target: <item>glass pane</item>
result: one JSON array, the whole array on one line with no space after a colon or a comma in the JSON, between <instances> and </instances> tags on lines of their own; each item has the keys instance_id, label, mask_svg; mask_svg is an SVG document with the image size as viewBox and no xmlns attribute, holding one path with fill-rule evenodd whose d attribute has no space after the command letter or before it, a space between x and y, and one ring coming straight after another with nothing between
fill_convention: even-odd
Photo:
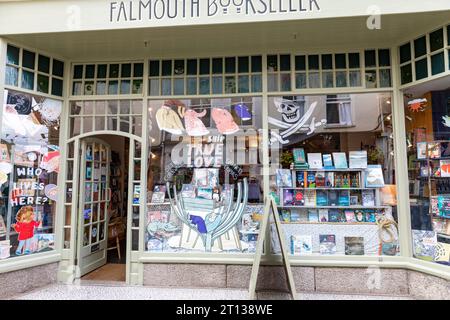
<instances>
[{"instance_id":1,"label":"glass pane","mask_svg":"<svg viewBox=\"0 0 450 320\"><path fill-rule=\"evenodd\" d=\"M83 240L83 246L87 246L89 245L90 231L90 227L88 226L86 227L84 227Z\"/></svg>"},{"instance_id":2,"label":"glass pane","mask_svg":"<svg viewBox=\"0 0 450 320\"><path fill-rule=\"evenodd\" d=\"M112 78L118 78L119 74L119 64L110 64L109 67L109 77Z\"/></svg>"},{"instance_id":3,"label":"glass pane","mask_svg":"<svg viewBox=\"0 0 450 320\"><path fill-rule=\"evenodd\" d=\"M50 63L50 58L49 58L45 56L39 55L38 60L38 69L40 72L49 73Z\"/></svg>"},{"instance_id":4,"label":"glass pane","mask_svg":"<svg viewBox=\"0 0 450 320\"><path fill-rule=\"evenodd\" d=\"M53 66L52 73L54 76L63 77L64 75L64 62L54 59L53 60Z\"/></svg>"},{"instance_id":5,"label":"glass pane","mask_svg":"<svg viewBox=\"0 0 450 320\"><path fill-rule=\"evenodd\" d=\"M252 56L251 59L251 70L253 73L257 73L262 72L262 57L260 56Z\"/></svg>"},{"instance_id":6,"label":"glass pane","mask_svg":"<svg viewBox=\"0 0 450 320\"><path fill-rule=\"evenodd\" d=\"M349 72L350 86L353 87L359 87L362 85L361 76L361 71L357 70L359 71L351 71Z\"/></svg>"},{"instance_id":7,"label":"glass pane","mask_svg":"<svg viewBox=\"0 0 450 320\"><path fill-rule=\"evenodd\" d=\"M103 116L98 116L96 117L95 118L95 130L98 131L105 130L105 117Z\"/></svg>"},{"instance_id":8,"label":"glass pane","mask_svg":"<svg viewBox=\"0 0 450 320\"><path fill-rule=\"evenodd\" d=\"M107 105L106 101L97 101L95 105L95 114L98 115L105 115L106 113Z\"/></svg>"},{"instance_id":9,"label":"glass pane","mask_svg":"<svg viewBox=\"0 0 450 320\"><path fill-rule=\"evenodd\" d=\"M35 54L36 53L25 50L23 50L22 57L22 66L26 68L33 69L34 71L35 67ZM48 74L48 71L47 72Z\"/></svg>"},{"instance_id":10,"label":"glass pane","mask_svg":"<svg viewBox=\"0 0 450 320\"><path fill-rule=\"evenodd\" d=\"M267 69L269 72L273 72L278 71L278 66L277 55L271 55L267 56Z\"/></svg>"},{"instance_id":11,"label":"glass pane","mask_svg":"<svg viewBox=\"0 0 450 320\"><path fill-rule=\"evenodd\" d=\"M100 223L99 236L99 241L102 241L105 237L105 225L104 223Z\"/></svg>"},{"instance_id":12,"label":"glass pane","mask_svg":"<svg viewBox=\"0 0 450 320\"><path fill-rule=\"evenodd\" d=\"M187 94L192 95L196 95L197 93L197 78L188 78L186 79L187 85Z\"/></svg>"},{"instance_id":13,"label":"glass pane","mask_svg":"<svg viewBox=\"0 0 450 320\"><path fill-rule=\"evenodd\" d=\"M333 72L322 72L322 86L326 88L329 88L334 86L334 77Z\"/></svg>"},{"instance_id":14,"label":"glass pane","mask_svg":"<svg viewBox=\"0 0 450 320\"><path fill-rule=\"evenodd\" d=\"M302 71L306 70L306 56L302 55L303 56L296 56L295 59L295 69L298 71Z\"/></svg>"},{"instance_id":15,"label":"glass pane","mask_svg":"<svg viewBox=\"0 0 450 320\"><path fill-rule=\"evenodd\" d=\"M94 113L94 102L92 101L86 101L85 103L84 101L83 114L86 115L90 115Z\"/></svg>"},{"instance_id":16,"label":"glass pane","mask_svg":"<svg viewBox=\"0 0 450 320\"><path fill-rule=\"evenodd\" d=\"M183 95L184 93L184 78L178 78L174 79L174 95Z\"/></svg>"},{"instance_id":17,"label":"glass pane","mask_svg":"<svg viewBox=\"0 0 450 320\"><path fill-rule=\"evenodd\" d=\"M411 47L409 42L400 47L400 61L401 65L403 63L411 60Z\"/></svg>"},{"instance_id":18,"label":"glass pane","mask_svg":"<svg viewBox=\"0 0 450 320\"><path fill-rule=\"evenodd\" d=\"M150 86L149 91L150 89L150 95L153 96L158 96L160 95L159 90L159 79L151 79L150 82Z\"/></svg>"},{"instance_id":19,"label":"glass pane","mask_svg":"<svg viewBox=\"0 0 450 320\"><path fill-rule=\"evenodd\" d=\"M118 93L118 81L114 81L116 80L112 81L109 81L108 88L108 94L109 94L113 95Z\"/></svg>"},{"instance_id":20,"label":"glass pane","mask_svg":"<svg viewBox=\"0 0 450 320\"><path fill-rule=\"evenodd\" d=\"M233 76L229 76L225 77L225 93L236 93L236 78Z\"/></svg>"},{"instance_id":21,"label":"glass pane","mask_svg":"<svg viewBox=\"0 0 450 320\"><path fill-rule=\"evenodd\" d=\"M199 70L201 75L205 74L209 74L210 72L210 60L208 59L200 59L200 70Z\"/></svg>"},{"instance_id":22,"label":"glass pane","mask_svg":"<svg viewBox=\"0 0 450 320\"><path fill-rule=\"evenodd\" d=\"M296 88L299 89L306 88L306 73L297 73L296 76Z\"/></svg>"},{"instance_id":23,"label":"glass pane","mask_svg":"<svg viewBox=\"0 0 450 320\"><path fill-rule=\"evenodd\" d=\"M366 82L366 88L376 88L377 86L377 75L376 70L366 70L365 76Z\"/></svg>"},{"instance_id":24,"label":"glass pane","mask_svg":"<svg viewBox=\"0 0 450 320\"><path fill-rule=\"evenodd\" d=\"M34 89L34 74L35 73L24 70L22 72L22 76L21 87L25 89L32 90Z\"/></svg>"},{"instance_id":25,"label":"glass pane","mask_svg":"<svg viewBox=\"0 0 450 320\"><path fill-rule=\"evenodd\" d=\"M309 70L319 70L319 56L317 55L309 55L308 58L308 66Z\"/></svg>"},{"instance_id":26,"label":"glass pane","mask_svg":"<svg viewBox=\"0 0 450 320\"><path fill-rule=\"evenodd\" d=\"M346 87L347 85L347 72L345 71L337 71L336 74L336 87Z\"/></svg>"},{"instance_id":27,"label":"glass pane","mask_svg":"<svg viewBox=\"0 0 450 320\"><path fill-rule=\"evenodd\" d=\"M108 101L108 114L112 115L116 115L118 112L118 102L116 101Z\"/></svg>"},{"instance_id":28,"label":"glass pane","mask_svg":"<svg viewBox=\"0 0 450 320\"><path fill-rule=\"evenodd\" d=\"M209 77L201 77L199 80L200 91L199 94L209 94L210 92L210 81ZM209 63L209 60L208 61Z\"/></svg>"},{"instance_id":29,"label":"glass pane","mask_svg":"<svg viewBox=\"0 0 450 320\"><path fill-rule=\"evenodd\" d=\"M161 75L164 76L171 76L172 74L172 60L163 60L162 63L162 71Z\"/></svg>"},{"instance_id":30,"label":"glass pane","mask_svg":"<svg viewBox=\"0 0 450 320\"><path fill-rule=\"evenodd\" d=\"M150 77L156 77L160 76L160 61L158 60L151 60L149 64L149 73Z\"/></svg>"},{"instance_id":31,"label":"glass pane","mask_svg":"<svg viewBox=\"0 0 450 320\"><path fill-rule=\"evenodd\" d=\"M129 117L120 117L120 131L129 133L130 128L130 121Z\"/></svg>"},{"instance_id":32,"label":"glass pane","mask_svg":"<svg viewBox=\"0 0 450 320\"><path fill-rule=\"evenodd\" d=\"M7 47L7 64L10 64L19 65L19 55L20 49L16 47L9 45Z\"/></svg>"},{"instance_id":33,"label":"glass pane","mask_svg":"<svg viewBox=\"0 0 450 320\"><path fill-rule=\"evenodd\" d=\"M223 84L223 80L222 76L215 76L213 77L212 78L212 93L215 94L219 94L223 93L223 87L222 89Z\"/></svg>"},{"instance_id":34,"label":"glass pane","mask_svg":"<svg viewBox=\"0 0 450 320\"><path fill-rule=\"evenodd\" d=\"M5 71L5 84L8 85L14 86L18 86L18 68L17 68L10 66L6 66Z\"/></svg>"},{"instance_id":35,"label":"glass pane","mask_svg":"<svg viewBox=\"0 0 450 320\"><path fill-rule=\"evenodd\" d=\"M134 63L133 66L133 77L143 77L143 63Z\"/></svg>"},{"instance_id":36,"label":"glass pane","mask_svg":"<svg viewBox=\"0 0 450 320\"><path fill-rule=\"evenodd\" d=\"M249 57L239 57L238 60L238 73L248 73L249 71Z\"/></svg>"},{"instance_id":37,"label":"glass pane","mask_svg":"<svg viewBox=\"0 0 450 320\"><path fill-rule=\"evenodd\" d=\"M95 65L91 64L92 65L86 65L85 68L85 78L88 79L94 79L95 77Z\"/></svg>"},{"instance_id":38,"label":"glass pane","mask_svg":"<svg viewBox=\"0 0 450 320\"><path fill-rule=\"evenodd\" d=\"M236 71L236 58L234 57L229 57L225 58L225 72L228 73L235 73Z\"/></svg>"},{"instance_id":39,"label":"glass pane","mask_svg":"<svg viewBox=\"0 0 450 320\"><path fill-rule=\"evenodd\" d=\"M37 90L40 92L47 93L49 92L49 77L47 76L42 75L38 74L37 86Z\"/></svg>"},{"instance_id":40,"label":"glass pane","mask_svg":"<svg viewBox=\"0 0 450 320\"><path fill-rule=\"evenodd\" d=\"M94 93L94 82L92 81L86 81L84 85L84 94L87 95L93 95Z\"/></svg>"},{"instance_id":41,"label":"glass pane","mask_svg":"<svg viewBox=\"0 0 450 320\"><path fill-rule=\"evenodd\" d=\"M188 59L187 62L187 75L196 75L198 74L197 65L197 60L195 59Z\"/></svg>"},{"instance_id":42,"label":"glass pane","mask_svg":"<svg viewBox=\"0 0 450 320\"><path fill-rule=\"evenodd\" d=\"M82 83L80 82L74 82L73 85L72 94L75 95L81 95L82 93Z\"/></svg>"},{"instance_id":43,"label":"glass pane","mask_svg":"<svg viewBox=\"0 0 450 320\"><path fill-rule=\"evenodd\" d=\"M132 110L132 114L142 114L142 101L136 100L134 101L132 101L132 107L131 105Z\"/></svg>"},{"instance_id":44,"label":"glass pane","mask_svg":"<svg viewBox=\"0 0 450 320\"><path fill-rule=\"evenodd\" d=\"M386 67L391 65L390 60L390 50L388 49L382 49L378 50L378 58L379 66L382 67Z\"/></svg>"},{"instance_id":45,"label":"glass pane","mask_svg":"<svg viewBox=\"0 0 450 320\"><path fill-rule=\"evenodd\" d=\"M320 88L320 77L319 72L309 72L308 79L309 84L309 88Z\"/></svg>"},{"instance_id":46,"label":"glass pane","mask_svg":"<svg viewBox=\"0 0 450 320\"><path fill-rule=\"evenodd\" d=\"M420 38L415 40L414 41L414 54L415 58L417 58L427 53L426 41L426 37L424 36Z\"/></svg>"},{"instance_id":47,"label":"glass pane","mask_svg":"<svg viewBox=\"0 0 450 320\"><path fill-rule=\"evenodd\" d=\"M130 114L130 101L128 100L122 100L124 101L120 101L120 114Z\"/></svg>"},{"instance_id":48,"label":"glass pane","mask_svg":"<svg viewBox=\"0 0 450 320\"><path fill-rule=\"evenodd\" d=\"M127 78L131 77L131 64L127 63L128 64L122 64L121 67L121 77L123 78Z\"/></svg>"},{"instance_id":49,"label":"glass pane","mask_svg":"<svg viewBox=\"0 0 450 320\"><path fill-rule=\"evenodd\" d=\"M444 43L443 34L443 29L440 29L433 32L429 34L430 48L431 52L438 50L442 48L443 48Z\"/></svg>"},{"instance_id":50,"label":"glass pane","mask_svg":"<svg viewBox=\"0 0 450 320\"><path fill-rule=\"evenodd\" d=\"M93 119L90 115L89 117L83 117L83 133L91 132L93 129Z\"/></svg>"},{"instance_id":51,"label":"glass pane","mask_svg":"<svg viewBox=\"0 0 450 320\"><path fill-rule=\"evenodd\" d=\"M360 68L360 54L358 53L350 53L349 56L349 68Z\"/></svg>"},{"instance_id":52,"label":"glass pane","mask_svg":"<svg viewBox=\"0 0 450 320\"><path fill-rule=\"evenodd\" d=\"M174 63L174 70L173 74L176 75L183 75L185 72L185 61L183 60L175 60Z\"/></svg>"},{"instance_id":53,"label":"glass pane","mask_svg":"<svg viewBox=\"0 0 450 320\"><path fill-rule=\"evenodd\" d=\"M425 58L416 62L415 61L415 66L416 80L419 80L428 77L428 71L427 58Z\"/></svg>"},{"instance_id":54,"label":"glass pane","mask_svg":"<svg viewBox=\"0 0 450 320\"><path fill-rule=\"evenodd\" d=\"M63 82L61 79L53 78L52 79L52 95L61 96L63 95Z\"/></svg>"},{"instance_id":55,"label":"glass pane","mask_svg":"<svg viewBox=\"0 0 450 320\"><path fill-rule=\"evenodd\" d=\"M105 64L101 64L97 66L97 78L104 79L107 77L107 65Z\"/></svg>"},{"instance_id":56,"label":"glass pane","mask_svg":"<svg viewBox=\"0 0 450 320\"><path fill-rule=\"evenodd\" d=\"M130 80L122 80L121 82L120 89L120 93L123 94L130 94L131 89L131 85Z\"/></svg>"},{"instance_id":57,"label":"glass pane","mask_svg":"<svg viewBox=\"0 0 450 320\"><path fill-rule=\"evenodd\" d=\"M106 94L106 82L104 81L97 81L96 86L96 94L98 95L102 95Z\"/></svg>"},{"instance_id":58,"label":"glass pane","mask_svg":"<svg viewBox=\"0 0 450 320\"><path fill-rule=\"evenodd\" d=\"M291 74L289 73L284 73L280 75L280 79L281 91L291 91Z\"/></svg>"},{"instance_id":59,"label":"glass pane","mask_svg":"<svg viewBox=\"0 0 450 320\"><path fill-rule=\"evenodd\" d=\"M365 66L368 67L376 67L376 59L375 50L366 50L365 53Z\"/></svg>"},{"instance_id":60,"label":"glass pane","mask_svg":"<svg viewBox=\"0 0 450 320\"><path fill-rule=\"evenodd\" d=\"M441 52L441 53L431 56L431 65L432 75L433 75L444 72L445 71L444 52Z\"/></svg>"},{"instance_id":61,"label":"glass pane","mask_svg":"<svg viewBox=\"0 0 450 320\"><path fill-rule=\"evenodd\" d=\"M346 55L344 54L335 54L335 65L336 69L345 69L346 67Z\"/></svg>"},{"instance_id":62,"label":"glass pane","mask_svg":"<svg viewBox=\"0 0 450 320\"><path fill-rule=\"evenodd\" d=\"M164 95L171 95L171 79L162 79L161 84L161 94Z\"/></svg>"},{"instance_id":63,"label":"glass pane","mask_svg":"<svg viewBox=\"0 0 450 320\"><path fill-rule=\"evenodd\" d=\"M83 65L75 65L74 67L74 71L73 78L76 79L81 79L83 76Z\"/></svg>"},{"instance_id":64,"label":"glass pane","mask_svg":"<svg viewBox=\"0 0 450 320\"><path fill-rule=\"evenodd\" d=\"M253 75L251 76L252 82L252 92L262 92L262 76L260 75Z\"/></svg>"},{"instance_id":65,"label":"glass pane","mask_svg":"<svg viewBox=\"0 0 450 320\"><path fill-rule=\"evenodd\" d=\"M267 78L268 86L268 91L278 91L278 75L276 74L268 74Z\"/></svg>"},{"instance_id":66,"label":"glass pane","mask_svg":"<svg viewBox=\"0 0 450 320\"><path fill-rule=\"evenodd\" d=\"M379 71L380 77L380 87L384 88L389 87L391 87L391 70L389 69L382 69Z\"/></svg>"},{"instance_id":67,"label":"glass pane","mask_svg":"<svg viewBox=\"0 0 450 320\"><path fill-rule=\"evenodd\" d=\"M213 58L212 61L212 73L215 74L219 74L223 73L223 59L221 58Z\"/></svg>"},{"instance_id":68,"label":"glass pane","mask_svg":"<svg viewBox=\"0 0 450 320\"><path fill-rule=\"evenodd\" d=\"M113 130L113 131L117 130L117 117L107 117L107 130Z\"/></svg>"},{"instance_id":69,"label":"glass pane","mask_svg":"<svg viewBox=\"0 0 450 320\"><path fill-rule=\"evenodd\" d=\"M412 66L411 64L407 64L407 65L401 67L401 84L404 84L412 82Z\"/></svg>"},{"instance_id":70,"label":"glass pane","mask_svg":"<svg viewBox=\"0 0 450 320\"><path fill-rule=\"evenodd\" d=\"M280 71L290 71L291 69L291 59L290 55L280 55Z\"/></svg>"},{"instance_id":71,"label":"glass pane","mask_svg":"<svg viewBox=\"0 0 450 320\"><path fill-rule=\"evenodd\" d=\"M141 94L143 91L143 80L133 80L132 89L132 94Z\"/></svg>"},{"instance_id":72,"label":"glass pane","mask_svg":"<svg viewBox=\"0 0 450 320\"><path fill-rule=\"evenodd\" d=\"M322 70L328 70L333 69L332 55L330 54L325 54L321 56L322 62Z\"/></svg>"},{"instance_id":73,"label":"glass pane","mask_svg":"<svg viewBox=\"0 0 450 320\"><path fill-rule=\"evenodd\" d=\"M71 119L71 132L70 136L73 137L80 134L81 132L81 119L80 117L76 117ZM70 177L69 179L71 179Z\"/></svg>"},{"instance_id":74,"label":"glass pane","mask_svg":"<svg viewBox=\"0 0 450 320\"><path fill-rule=\"evenodd\" d=\"M238 92L241 93L247 93L250 91L249 88L249 76L239 76L238 79Z\"/></svg>"},{"instance_id":75,"label":"glass pane","mask_svg":"<svg viewBox=\"0 0 450 320\"><path fill-rule=\"evenodd\" d=\"M132 133L137 136L141 136L142 134L142 117L138 117L134 116L136 117L132 117Z\"/></svg>"},{"instance_id":76,"label":"glass pane","mask_svg":"<svg viewBox=\"0 0 450 320\"><path fill-rule=\"evenodd\" d=\"M447 45L450 46L450 25L448 25L447 28Z\"/></svg>"}]
</instances>

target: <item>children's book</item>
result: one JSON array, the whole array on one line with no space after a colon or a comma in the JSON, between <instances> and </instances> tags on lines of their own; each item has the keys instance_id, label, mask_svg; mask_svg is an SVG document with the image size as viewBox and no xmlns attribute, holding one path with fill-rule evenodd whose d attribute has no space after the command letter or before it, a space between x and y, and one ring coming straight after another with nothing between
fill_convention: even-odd
<instances>
[{"instance_id":1,"label":"children's book","mask_svg":"<svg viewBox=\"0 0 450 320\"><path fill-rule=\"evenodd\" d=\"M328 206L337 206L338 204L338 191L334 190L329 190L328 193Z\"/></svg>"},{"instance_id":2,"label":"children's book","mask_svg":"<svg viewBox=\"0 0 450 320\"><path fill-rule=\"evenodd\" d=\"M278 187L293 187L292 177L291 170L287 169L277 169L276 172L276 182Z\"/></svg>"},{"instance_id":3,"label":"children's book","mask_svg":"<svg viewBox=\"0 0 450 320\"><path fill-rule=\"evenodd\" d=\"M313 172L308 172L307 175L307 187L310 188L316 188L316 186L315 173Z\"/></svg>"},{"instance_id":4,"label":"children's book","mask_svg":"<svg viewBox=\"0 0 450 320\"><path fill-rule=\"evenodd\" d=\"M311 222L319 222L319 215L317 210L313 209L309 210L308 211L308 221Z\"/></svg>"},{"instance_id":5,"label":"children's book","mask_svg":"<svg viewBox=\"0 0 450 320\"><path fill-rule=\"evenodd\" d=\"M427 142L419 142L415 145L417 145L417 159L426 159L427 155Z\"/></svg>"},{"instance_id":6,"label":"children's book","mask_svg":"<svg viewBox=\"0 0 450 320\"><path fill-rule=\"evenodd\" d=\"M316 205L319 206L326 206L328 205L328 201L327 192L322 190L316 190Z\"/></svg>"},{"instance_id":7,"label":"children's book","mask_svg":"<svg viewBox=\"0 0 450 320\"><path fill-rule=\"evenodd\" d=\"M316 190L311 190L305 189L304 192L304 205L310 207L316 206Z\"/></svg>"},{"instance_id":8,"label":"children's book","mask_svg":"<svg viewBox=\"0 0 450 320\"><path fill-rule=\"evenodd\" d=\"M367 207L371 206L375 206L375 197L374 190L362 190L361 193L362 202L362 206L366 206Z\"/></svg>"},{"instance_id":9,"label":"children's book","mask_svg":"<svg viewBox=\"0 0 450 320\"><path fill-rule=\"evenodd\" d=\"M328 222L328 209L319 209L319 222Z\"/></svg>"},{"instance_id":10,"label":"children's book","mask_svg":"<svg viewBox=\"0 0 450 320\"><path fill-rule=\"evenodd\" d=\"M313 169L321 169L323 168L322 159L322 154L320 153L308 153L308 163L310 168Z\"/></svg>"},{"instance_id":11,"label":"children's book","mask_svg":"<svg viewBox=\"0 0 450 320\"><path fill-rule=\"evenodd\" d=\"M348 190L339 190L338 203L339 206L349 206L350 204L350 191Z\"/></svg>"},{"instance_id":12,"label":"children's book","mask_svg":"<svg viewBox=\"0 0 450 320\"><path fill-rule=\"evenodd\" d=\"M307 255L312 254L312 236L308 235L292 235L291 238L291 254L296 255Z\"/></svg>"},{"instance_id":13,"label":"children's book","mask_svg":"<svg viewBox=\"0 0 450 320\"><path fill-rule=\"evenodd\" d=\"M370 188L371 187L384 187L384 180L383 173L381 165L368 165L367 169L366 170L366 187Z\"/></svg>"},{"instance_id":14,"label":"children's book","mask_svg":"<svg viewBox=\"0 0 450 320\"><path fill-rule=\"evenodd\" d=\"M412 230L413 245L413 249L414 255L417 258L429 261L433 261L434 259L437 242L437 235L435 231L417 230Z\"/></svg>"},{"instance_id":15,"label":"children's book","mask_svg":"<svg viewBox=\"0 0 450 320\"><path fill-rule=\"evenodd\" d=\"M303 188L307 186L306 185L307 173L304 171L297 171L296 173L297 183L297 187Z\"/></svg>"},{"instance_id":16,"label":"children's book","mask_svg":"<svg viewBox=\"0 0 450 320\"><path fill-rule=\"evenodd\" d=\"M334 172L326 172L325 175L325 187L329 188L333 188L334 186Z\"/></svg>"},{"instance_id":17,"label":"children's book","mask_svg":"<svg viewBox=\"0 0 450 320\"><path fill-rule=\"evenodd\" d=\"M292 189L283 189L283 205L286 206L291 206L295 205L294 200L294 190Z\"/></svg>"},{"instance_id":18,"label":"children's book","mask_svg":"<svg viewBox=\"0 0 450 320\"><path fill-rule=\"evenodd\" d=\"M345 255L364 255L364 237L344 237L345 245Z\"/></svg>"},{"instance_id":19,"label":"children's book","mask_svg":"<svg viewBox=\"0 0 450 320\"><path fill-rule=\"evenodd\" d=\"M325 187L325 172L323 171L318 171L317 173L316 171L315 178L316 188Z\"/></svg>"},{"instance_id":20,"label":"children's book","mask_svg":"<svg viewBox=\"0 0 450 320\"><path fill-rule=\"evenodd\" d=\"M281 217L280 217L283 222L289 222L291 221L290 216L291 213L290 210L286 209L282 209L281 212Z\"/></svg>"},{"instance_id":21,"label":"children's book","mask_svg":"<svg viewBox=\"0 0 450 320\"><path fill-rule=\"evenodd\" d=\"M440 160L440 167L441 177L450 177L450 160Z\"/></svg>"},{"instance_id":22,"label":"children's book","mask_svg":"<svg viewBox=\"0 0 450 320\"><path fill-rule=\"evenodd\" d=\"M349 167L352 168L359 168L363 169L367 168L367 151L363 150L361 151L350 151L349 154Z\"/></svg>"},{"instance_id":23,"label":"children's book","mask_svg":"<svg viewBox=\"0 0 450 320\"><path fill-rule=\"evenodd\" d=\"M347 169L348 167L347 163L346 154L345 152L334 152L333 154L332 152L334 163L334 165L336 169Z\"/></svg>"},{"instance_id":24,"label":"children's book","mask_svg":"<svg viewBox=\"0 0 450 320\"><path fill-rule=\"evenodd\" d=\"M195 196L195 190L193 185L191 184L184 184L182 185L181 196L183 197L190 198L194 198Z\"/></svg>"},{"instance_id":25,"label":"children's book","mask_svg":"<svg viewBox=\"0 0 450 320\"><path fill-rule=\"evenodd\" d=\"M335 209L329 209L328 212L328 221L331 222L341 222L340 214L339 210Z\"/></svg>"},{"instance_id":26,"label":"children's book","mask_svg":"<svg viewBox=\"0 0 450 320\"><path fill-rule=\"evenodd\" d=\"M368 222L375 223L376 221L376 211L374 210L367 210L363 211L365 212L365 221Z\"/></svg>"},{"instance_id":27,"label":"children's book","mask_svg":"<svg viewBox=\"0 0 450 320\"><path fill-rule=\"evenodd\" d=\"M355 222L365 222L365 213L361 210L355 210Z\"/></svg>"},{"instance_id":28,"label":"children's book","mask_svg":"<svg viewBox=\"0 0 450 320\"><path fill-rule=\"evenodd\" d=\"M162 185L155 185L154 188L152 196L151 203L163 203L165 198L166 188L166 186Z\"/></svg>"},{"instance_id":29,"label":"children's book","mask_svg":"<svg viewBox=\"0 0 450 320\"><path fill-rule=\"evenodd\" d=\"M325 169L331 169L335 168L333 166L332 155L330 154L323 154L323 165Z\"/></svg>"},{"instance_id":30,"label":"children's book","mask_svg":"<svg viewBox=\"0 0 450 320\"><path fill-rule=\"evenodd\" d=\"M336 236L333 234L328 234L324 235L319 235L319 241L320 243L319 250L321 254L335 254L336 252Z\"/></svg>"},{"instance_id":31,"label":"children's book","mask_svg":"<svg viewBox=\"0 0 450 320\"><path fill-rule=\"evenodd\" d=\"M294 148L293 151L294 163L298 164L302 164L306 163L305 153L303 148Z\"/></svg>"},{"instance_id":32,"label":"children's book","mask_svg":"<svg viewBox=\"0 0 450 320\"><path fill-rule=\"evenodd\" d=\"M304 191L302 190L294 190L294 205L299 206L304 206L305 202L304 195Z\"/></svg>"},{"instance_id":33,"label":"children's book","mask_svg":"<svg viewBox=\"0 0 450 320\"><path fill-rule=\"evenodd\" d=\"M353 210L345 210L345 216L346 222L347 222L351 223L356 222L355 215Z\"/></svg>"},{"instance_id":34,"label":"children's book","mask_svg":"<svg viewBox=\"0 0 450 320\"><path fill-rule=\"evenodd\" d=\"M209 187L208 174L208 170L205 168L196 168L194 169L193 180L193 184L198 187Z\"/></svg>"},{"instance_id":35,"label":"children's book","mask_svg":"<svg viewBox=\"0 0 450 320\"><path fill-rule=\"evenodd\" d=\"M301 217L299 212L295 210L291 210L290 215L290 222L299 222L301 221Z\"/></svg>"},{"instance_id":36,"label":"children's book","mask_svg":"<svg viewBox=\"0 0 450 320\"><path fill-rule=\"evenodd\" d=\"M441 156L441 147L439 142L434 142L436 143L428 143L428 154L429 158L434 159L440 158Z\"/></svg>"}]
</instances>

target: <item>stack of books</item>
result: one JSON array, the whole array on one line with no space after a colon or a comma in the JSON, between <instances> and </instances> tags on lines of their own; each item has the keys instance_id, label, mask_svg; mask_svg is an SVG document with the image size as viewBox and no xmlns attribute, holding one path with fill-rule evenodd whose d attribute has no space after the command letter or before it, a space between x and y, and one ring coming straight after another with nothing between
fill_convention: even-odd
<instances>
[{"instance_id":1,"label":"stack of books","mask_svg":"<svg viewBox=\"0 0 450 320\"><path fill-rule=\"evenodd\" d=\"M296 148L294 149L293 150L293 159L294 157L293 169L298 170L304 170L309 168L309 166L307 162L306 163L305 153L303 148Z\"/></svg>"}]
</instances>

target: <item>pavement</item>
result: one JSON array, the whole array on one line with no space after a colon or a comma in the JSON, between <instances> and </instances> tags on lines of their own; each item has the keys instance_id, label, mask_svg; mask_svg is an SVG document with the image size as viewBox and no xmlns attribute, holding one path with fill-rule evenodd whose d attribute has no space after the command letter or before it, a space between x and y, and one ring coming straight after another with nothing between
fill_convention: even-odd
<instances>
[{"instance_id":1,"label":"pavement","mask_svg":"<svg viewBox=\"0 0 450 320\"><path fill-rule=\"evenodd\" d=\"M99 284L82 283L76 285L54 284L11 298L15 300L248 300L248 294L247 290L240 289L194 288L159 288L138 286L120 285L115 285L107 283ZM302 292L298 294L298 300L410 300L413 298L406 296L361 295L353 295L333 293L306 293ZM291 300L290 293L276 292L257 292L257 300Z\"/></svg>"}]
</instances>

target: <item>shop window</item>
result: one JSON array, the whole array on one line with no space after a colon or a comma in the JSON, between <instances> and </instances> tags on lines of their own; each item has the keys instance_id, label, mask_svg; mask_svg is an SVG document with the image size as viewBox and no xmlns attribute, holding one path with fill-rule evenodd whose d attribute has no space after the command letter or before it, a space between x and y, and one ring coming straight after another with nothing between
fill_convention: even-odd
<instances>
[{"instance_id":1,"label":"shop window","mask_svg":"<svg viewBox=\"0 0 450 320\"><path fill-rule=\"evenodd\" d=\"M280 96L269 98L270 158L270 193L277 204L284 233L290 242L290 255L297 256L363 255L370 256L388 255L394 256L399 254L395 173L393 160L392 117L391 97L389 93L365 93L363 94L290 96ZM272 239L272 249L274 253L280 253L280 247L277 239ZM379 223L383 223L385 227L379 229Z\"/></svg>"},{"instance_id":2,"label":"shop window","mask_svg":"<svg viewBox=\"0 0 450 320\"><path fill-rule=\"evenodd\" d=\"M428 77L428 69L427 60L426 58L415 62L416 80L419 80Z\"/></svg>"},{"instance_id":3,"label":"shop window","mask_svg":"<svg viewBox=\"0 0 450 320\"><path fill-rule=\"evenodd\" d=\"M60 167L59 138L59 124L62 107L62 101L55 100L12 90L5 90L5 96L3 108L3 122L1 136L2 159L0 173L3 177L1 181L2 196L0 216L0 236L1 258L9 258L54 250L55 246L55 224L57 194L57 178Z\"/></svg>"},{"instance_id":4,"label":"shop window","mask_svg":"<svg viewBox=\"0 0 450 320\"><path fill-rule=\"evenodd\" d=\"M35 69L35 54L36 53L25 50L23 50L22 59L22 66L29 69ZM47 72L48 74L48 69Z\"/></svg>"},{"instance_id":5,"label":"shop window","mask_svg":"<svg viewBox=\"0 0 450 320\"><path fill-rule=\"evenodd\" d=\"M400 63L402 64L406 62L411 60L411 46L409 42L408 43L401 46L400 49Z\"/></svg>"},{"instance_id":6,"label":"shop window","mask_svg":"<svg viewBox=\"0 0 450 320\"><path fill-rule=\"evenodd\" d=\"M443 48L444 44L443 30L442 28L440 29L435 31L429 34L430 51L433 52Z\"/></svg>"},{"instance_id":7,"label":"shop window","mask_svg":"<svg viewBox=\"0 0 450 320\"><path fill-rule=\"evenodd\" d=\"M49 73L50 67L50 60L48 57L41 55L39 55L38 64L38 71L45 73Z\"/></svg>"},{"instance_id":8,"label":"shop window","mask_svg":"<svg viewBox=\"0 0 450 320\"><path fill-rule=\"evenodd\" d=\"M413 248L413 253L416 258L449 266L450 262L450 202L449 195L450 175L450 159L450 90L440 90L432 89L421 96L409 95L405 99L405 126L407 141L408 169L409 177L409 191ZM424 92L423 88L417 87L418 92Z\"/></svg>"},{"instance_id":9,"label":"shop window","mask_svg":"<svg viewBox=\"0 0 450 320\"><path fill-rule=\"evenodd\" d=\"M261 134L259 130L262 126L262 101L260 97L207 98L202 99L162 100L150 100L148 106L150 112L149 121L151 147L149 151L150 161L147 175L148 187L148 199L145 226L145 251L156 253L254 253L264 205L263 194L262 160L260 152Z\"/></svg>"},{"instance_id":10,"label":"shop window","mask_svg":"<svg viewBox=\"0 0 450 320\"><path fill-rule=\"evenodd\" d=\"M22 72L22 82L21 87L25 89L32 90L33 90L34 86L34 74L35 73L24 70Z\"/></svg>"},{"instance_id":11,"label":"shop window","mask_svg":"<svg viewBox=\"0 0 450 320\"><path fill-rule=\"evenodd\" d=\"M441 73L445 71L445 67L444 54L442 51L441 53L437 54L431 56L431 67L432 75L435 75Z\"/></svg>"},{"instance_id":12,"label":"shop window","mask_svg":"<svg viewBox=\"0 0 450 320\"><path fill-rule=\"evenodd\" d=\"M406 84L412 82L412 68L411 64L408 64L401 67L401 84Z\"/></svg>"},{"instance_id":13,"label":"shop window","mask_svg":"<svg viewBox=\"0 0 450 320\"><path fill-rule=\"evenodd\" d=\"M7 47L7 64L10 64L18 66L19 64L19 57L20 49L16 47L9 45Z\"/></svg>"},{"instance_id":14,"label":"shop window","mask_svg":"<svg viewBox=\"0 0 450 320\"><path fill-rule=\"evenodd\" d=\"M426 40L426 36L421 37L421 38L414 40L414 52L415 58L418 58L426 54L427 53Z\"/></svg>"}]
</instances>

